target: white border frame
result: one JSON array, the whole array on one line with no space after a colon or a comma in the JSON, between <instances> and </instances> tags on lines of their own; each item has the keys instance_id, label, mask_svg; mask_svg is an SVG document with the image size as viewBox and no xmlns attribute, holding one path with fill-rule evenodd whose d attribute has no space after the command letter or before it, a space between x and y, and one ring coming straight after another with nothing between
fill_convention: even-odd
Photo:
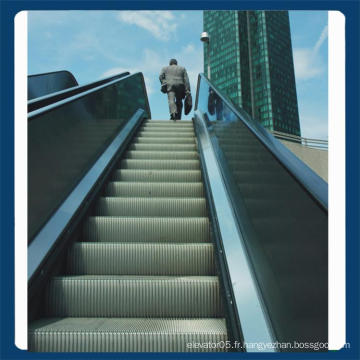
<instances>
[{"instance_id":1,"label":"white border frame","mask_svg":"<svg viewBox=\"0 0 360 360\"><path fill-rule=\"evenodd\" d=\"M328 84L329 94L328 99L329 121L329 232L329 334L328 342L330 350L339 350L346 344L346 294L345 241L346 237L345 208L345 129L345 17L340 11L329 11L328 15L329 42L328 67Z\"/></svg>"},{"instance_id":2,"label":"white border frame","mask_svg":"<svg viewBox=\"0 0 360 360\"><path fill-rule=\"evenodd\" d=\"M337 11L328 11L329 43L329 82L328 86L329 90L329 350L336 350L342 348L346 342L345 323L346 310L345 293L345 18L343 14ZM27 349L27 11L22 11L16 15L14 23L15 29L14 59L15 63L15 137L14 141L15 161L14 167L15 175L15 315L15 344L18 348L23 350Z\"/></svg>"},{"instance_id":3,"label":"white border frame","mask_svg":"<svg viewBox=\"0 0 360 360\"><path fill-rule=\"evenodd\" d=\"M14 77L15 81L14 94L15 113L14 126L14 188L15 192L14 196L15 202L15 257L14 262L15 266L14 270L15 278L15 344L20 350L27 350L28 315L27 306L27 240L28 236L27 231L27 180L28 176L27 169L27 58L28 54L27 47L28 43L27 38L27 11L22 11L16 14L14 21Z\"/></svg>"}]
</instances>

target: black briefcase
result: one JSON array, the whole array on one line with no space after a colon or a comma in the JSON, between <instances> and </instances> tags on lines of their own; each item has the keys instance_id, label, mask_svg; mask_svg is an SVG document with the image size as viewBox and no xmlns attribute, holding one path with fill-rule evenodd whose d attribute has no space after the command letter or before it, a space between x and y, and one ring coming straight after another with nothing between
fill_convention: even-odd
<instances>
[{"instance_id":1,"label":"black briefcase","mask_svg":"<svg viewBox=\"0 0 360 360\"><path fill-rule=\"evenodd\" d=\"M185 115L189 114L192 108L192 97L190 93L186 95L184 102L184 111Z\"/></svg>"},{"instance_id":2,"label":"black briefcase","mask_svg":"<svg viewBox=\"0 0 360 360\"><path fill-rule=\"evenodd\" d=\"M163 93L167 93L167 84L165 83L161 85L161 92Z\"/></svg>"}]
</instances>

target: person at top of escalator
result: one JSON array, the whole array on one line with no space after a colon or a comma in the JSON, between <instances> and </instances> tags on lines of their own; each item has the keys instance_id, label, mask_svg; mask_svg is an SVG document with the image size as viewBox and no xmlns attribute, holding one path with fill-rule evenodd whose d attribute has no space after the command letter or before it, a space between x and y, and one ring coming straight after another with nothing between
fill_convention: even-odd
<instances>
[{"instance_id":1,"label":"person at top of escalator","mask_svg":"<svg viewBox=\"0 0 360 360\"><path fill-rule=\"evenodd\" d=\"M189 81L186 69L183 67L178 65L176 59L171 59L168 66L162 68L159 78L161 83L161 90L163 93L167 93L168 97L169 108L170 114L170 119L175 121L177 120L181 120L181 117L183 105L183 100L185 96L191 94Z\"/></svg>"}]
</instances>

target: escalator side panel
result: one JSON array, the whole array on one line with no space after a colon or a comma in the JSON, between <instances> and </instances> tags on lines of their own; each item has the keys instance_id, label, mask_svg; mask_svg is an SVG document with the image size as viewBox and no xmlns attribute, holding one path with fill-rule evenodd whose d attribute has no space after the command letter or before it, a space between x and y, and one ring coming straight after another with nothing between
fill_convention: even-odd
<instances>
[{"instance_id":1,"label":"escalator side panel","mask_svg":"<svg viewBox=\"0 0 360 360\"><path fill-rule=\"evenodd\" d=\"M249 117L238 110L204 77L199 76L197 106L194 122L204 124L211 139L211 146L214 150L232 206L245 242L247 252L276 340L283 342L298 343L318 342L327 343L328 329L328 220L326 204L327 185L307 167L294 160L298 169L302 169L303 177L307 177L307 182L302 182L297 173L293 173L291 167L282 162L282 154L276 157L263 137L264 128L259 134L254 130L261 125L251 126ZM272 150L277 151L282 148L274 146ZM308 179L315 179L312 184ZM276 139L268 140L277 143Z\"/></svg>"}]
</instances>

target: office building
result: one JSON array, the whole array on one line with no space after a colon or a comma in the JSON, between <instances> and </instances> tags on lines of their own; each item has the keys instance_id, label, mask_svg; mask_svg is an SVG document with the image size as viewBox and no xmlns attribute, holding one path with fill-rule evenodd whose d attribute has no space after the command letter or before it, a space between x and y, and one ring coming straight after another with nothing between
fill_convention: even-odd
<instances>
[{"instance_id":1,"label":"office building","mask_svg":"<svg viewBox=\"0 0 360 360\"><path fill-rule=\"evenodd\" d=\"M210 46L210 69L211 81L237 105L245 110L269 130L282 132L300 136L300 129L291 41L288 11L235 11L204 11L204 30L210 35L210 45L205 45L204 58L204 69L208 68L208 51Z\"/></svg>"}]
</instances>

